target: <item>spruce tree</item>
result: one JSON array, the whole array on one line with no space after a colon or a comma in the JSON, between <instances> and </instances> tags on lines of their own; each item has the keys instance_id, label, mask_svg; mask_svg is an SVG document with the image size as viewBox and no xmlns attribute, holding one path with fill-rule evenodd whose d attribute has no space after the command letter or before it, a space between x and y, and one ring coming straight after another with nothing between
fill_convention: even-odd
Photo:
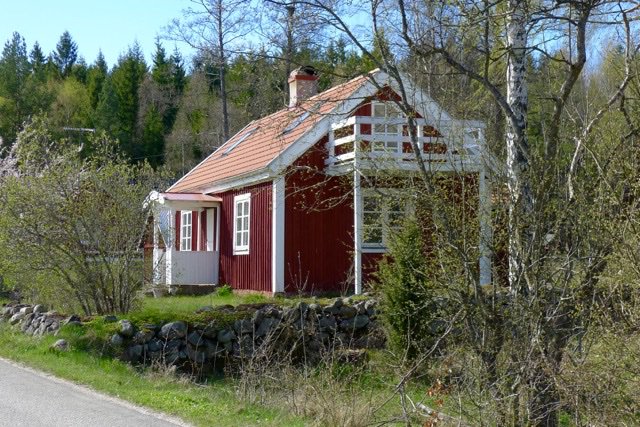
<instances>
[{"instance_id":1,"label":"spruce tree","mask_svg":"<svg viewBox=\"0 0 640 427\"><path fill-rule=\"evenodd\" d=\"M53 54L53 60L58 69L61 76L66 77L70 74L74 64L76 63L77 57L77 45L73 40L69 32L65 31L60 38L60 39Z\"/></svg>"},{"instance_id":2,"label":"spruce tree","mask_svg":"<svg viewBox=\"0 0 640 427\"><path fill-rule=\"evenodd\" d=\"M87 74L87 88L88 90L92 108L96 109L101 95L103 86L108 74L108 68L102 51L99 51L96 61L89 68Z\"/></svg>"},{"instance_id":3,"label":"spruce tree","mask_svg":"<svg viewBox=\"0 0 640 427\"><path fill-rule=\"evenodd\" d=\"M5 144L12 144L21 124L26 117L28 113L25 109L24 94L24 86L31 68L27 54L27 47L24 39L18 32L14 32L11 38L5 43L0 60L0 136L4 141Z\"/></svg>"}]
</instances>

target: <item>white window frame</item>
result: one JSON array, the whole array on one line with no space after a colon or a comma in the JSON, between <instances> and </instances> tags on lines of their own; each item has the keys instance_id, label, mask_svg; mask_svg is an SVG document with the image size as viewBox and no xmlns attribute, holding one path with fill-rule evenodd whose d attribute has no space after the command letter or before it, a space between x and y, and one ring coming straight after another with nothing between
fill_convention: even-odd
<instances>
[{"instance_id":1,"label":"white window frame","mask_svg":"<svg viewBox=\"0 0 640 427\"><path fill-rule=\"evenodd\" d=\"M180 251L192 251L192 238L193 222L193 218L192 211L181 211L181 215L180 230L181 228L180 237Z\"/></svg>"},{"instance_id":2,"label":"white window frame","mask_svg":"<svg viewBox=\"0 0 640 427\"><path fill-rule=\"evenodd\" d=\"M233 255L244 255L249 254L250 232L250 216L251 194L249 193L234 196L233 234ZM241 206L242 211L238 208Z\"/></svg>"},{"instance_id":3,"label":"white window frame","mask_svg":"<svg viewBox=\"0 0 640 427\"><path fill-rule=\"evenodd\" d=\"M402 147L401 142L399 138L394 141L387 140L386 137L398 137L402 135L402 125L400 124L374 123L372 127L372 134L374 137L371 148L371 152L387 152L396 153L400 151ZM396 105L391 102L384 102L378 101L371 104L371 114L373 118L397 119L402 117L402 112ZM381 107L384 107L384 115L380 115L376 114L376 110ZM374 136L380 136L383 141L376 141Z\"/></svg>"},{"instance_id":4,"label":"white window frame","mask_svg":"<svg viewBox=\"0 0 640 427\"><path fill-rule=\"evenodd\" d=\"M369 189L363 191L363 214L363 232L362 247L364 252L386 252L388 248L388 244L392 231L401 229L401 225L394 226L390 225L390 215L391 213L390 206L386 201L391 198L397 199L404 211L404 217L407 218L414 212L414 206L410 197L403 196L402 192L396 189ZM381 229L382 242L367 242L367 229L366 222L364 217L368 214L374 213L374 211L369 211L365 209L367 204L366 199L376 197L381 202L378 222Z\"/></svg>"}]
</instances>

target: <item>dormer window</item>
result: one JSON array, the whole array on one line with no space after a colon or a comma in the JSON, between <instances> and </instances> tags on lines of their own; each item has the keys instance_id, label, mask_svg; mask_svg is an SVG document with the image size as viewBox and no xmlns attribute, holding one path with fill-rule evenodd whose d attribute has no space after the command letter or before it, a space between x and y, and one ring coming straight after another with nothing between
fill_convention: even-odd
<instances>
[{"instance_id":1,"label":"dormer window","mask_svg":"<svg viewBox=\"0 0 640 427\"><path fill-rule=\"evenodd\" d=\"M225 150L222 154L223 156L227 155L235 148L246 139L254 133L257 129L258 128L254 128L250 130L249 130L241 136L227 148Z\"/></svg>"}]
</instances>

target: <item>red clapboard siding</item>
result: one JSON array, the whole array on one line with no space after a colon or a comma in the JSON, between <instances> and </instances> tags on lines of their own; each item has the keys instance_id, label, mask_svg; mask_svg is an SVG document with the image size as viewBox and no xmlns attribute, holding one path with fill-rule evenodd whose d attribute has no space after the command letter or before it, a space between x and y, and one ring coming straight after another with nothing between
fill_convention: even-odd
<instances>
[{"instance_id":1,"label":"red clapboard siding","mask_svg":"<svg viewBox=\"0 0 640 427\"><path fill-rule=\"evenodd\" d=\"M220 233L220 283L231 285L235 289L270 292L272 290L271 283L271 255L272 251L271 242L272 212L271 208L272 200L272 180L263 183L215 195L222 198ZM251 192L250 216L249 255L233 255L233 234L234 196Z\"/></svg>"},{"instance_id":2,"label":"red clapboard siding","mask_svg":"<svg viewBox=\"0 0 640 427\"><path fill-rule=\"evenodd\" d=\"M308 167L318 170L324 170L324 160L327 155L325 145L327 140L325 136L295 163L293 172L286 177L285 222L285 291L291 293L300 291L313 292L341 291L348 276L352 261L353 241L353 209L348 201L330 208L327 202L334 202L344 195L345 189L341 178L328 178L324 175L305 171L299 167Z\"/></svg>"},{"instance_id":3,"label":"red clapboard siding","mask_svg":"<svg viewBox=\"0 0 640 427\"><path fill-rule=\"evenodd\" d=\"M178 252L180 249L180 240L181 234L180 236L181 228L181 211L176 211L175 216L175 231L176 235L175 242L175 247Z\"/></svg>"},{"instance_id":4,"label":"red clapboard siding","mask_svg":"<svg viewBox=\"0 0 640 427\"><path fill-rule=\"evenodd\" d=\"M193 251L197 251L198 249L198 211L192 211L191 214L191 221L192 225L191 232L191 250Z\"/></svg>"},{"instance_id":5,"label":"red clapboard siding","mask_svg":"<svg viewBox=\"0 0 640 427\"><path fill-rule=\"evenodd\" d=\"M200 214L200 232L198 241L199 243L199 247L201 251L207 251L207 215L208 209L204 209Z\"/></svg>"}]
</instances>

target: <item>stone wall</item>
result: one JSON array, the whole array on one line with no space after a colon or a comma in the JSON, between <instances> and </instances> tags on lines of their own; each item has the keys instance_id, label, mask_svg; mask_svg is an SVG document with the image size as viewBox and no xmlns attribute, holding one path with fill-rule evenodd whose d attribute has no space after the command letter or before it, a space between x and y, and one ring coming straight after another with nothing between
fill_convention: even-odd
<instances>
[{"instance_id":1,"label":"stone wall","mask_svg":"<svg viewBox=\"0 0 640 427\"><path fill-rule=\"evenodd\" d=\"M163 324L136 324L125 318L119 319L114 316L104 316L102 321L112 324L113 333L105 344L119 357L133 363L160 363L164 365L205 370L219 370L240 365L247 360L263 359L267 362L272 359L284 360L288 363L314 363L327 356L334 356L356 358L361 356L363 349L384 346L384 335L377 322L376 302L372 300L353 302L349 299L338 298L328 305L308 304L301 301L292 307L284 307L272 304L261 304L238 306L203 307L195 315L196 320L178 320ZM43 306L22 305L5 306L0 313L0 320L20 327L22 331L30 335L57 334L60 327L66 324L84 325L78 316L65 317L55 312L46 312ZM65 343L58 343L59 347L65 348Z\"/></svg>"}]
</instances>

